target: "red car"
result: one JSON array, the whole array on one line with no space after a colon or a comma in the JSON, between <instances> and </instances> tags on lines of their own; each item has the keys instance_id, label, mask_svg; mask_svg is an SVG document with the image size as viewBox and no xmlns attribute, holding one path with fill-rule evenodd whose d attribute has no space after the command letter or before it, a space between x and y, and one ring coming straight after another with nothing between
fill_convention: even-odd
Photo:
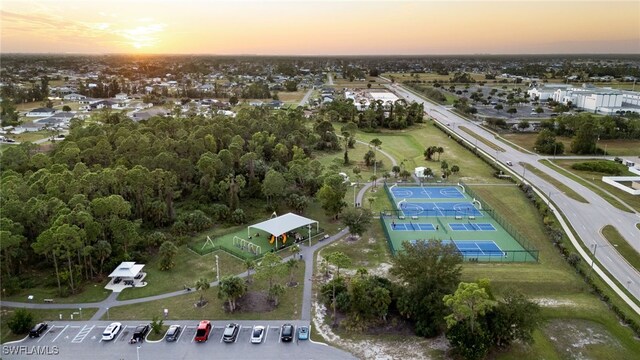
<instances>
[{"instance_id":1,"label":"red car","mask_svg":"<svg viewBox=\"0 0 640 360\"><path fill-rule=\"evenodd\" d=\"M207 341L212 327L210 321L206 320L202 320L199 324L196 332L195 341L199 342L203 342Z\"/></svg>"}]
</instances>

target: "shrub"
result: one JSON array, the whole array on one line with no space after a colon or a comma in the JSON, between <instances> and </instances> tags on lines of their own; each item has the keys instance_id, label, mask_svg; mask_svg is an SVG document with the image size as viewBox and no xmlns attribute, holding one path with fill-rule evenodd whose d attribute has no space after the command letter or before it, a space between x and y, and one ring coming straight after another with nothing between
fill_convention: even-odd
<instances>
[{"instance_id":1,"label":"shrub","mask_svg":"<svg viewBox=\"0 0 640 360\"><path fill-rule=\"evenodd\" d=\"M626 169L627 168L623 165L615 162L603 160L596 161L591 161L576 163L572 165L572 168L576 170L596 172L601 173L618 176L623 174Z\"/></svg>"},{"instance_id":2,"label":"shrub","mask_svg":"<svg viewBox=\"0 0 640 360\"><path fill-rule=\"evenodd\" d=\"M15 334L24 334L28 332L34 324L33 317L31 313L24 309L17 309L14 314L12 318L9 320L7 324L10 330Z\"/></svg>"}]
</instances>

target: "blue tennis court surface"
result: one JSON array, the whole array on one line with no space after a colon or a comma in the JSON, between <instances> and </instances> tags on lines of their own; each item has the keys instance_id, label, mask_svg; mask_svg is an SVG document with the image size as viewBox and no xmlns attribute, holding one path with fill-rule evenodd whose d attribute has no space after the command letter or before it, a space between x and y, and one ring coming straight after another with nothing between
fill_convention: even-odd
<instances>
[{"instance_id":1,"label":"blue tennis court surface","mask_svg":"<svg viewBox=\"0 0 640 360\"><path fill-rule=\"evenodd\" d=\"M411 198L416 199L464 199L465 197L458 188L454 187L392 187L391 192L396 199L407 199Z\"/></svg>"},{"instance_id":2,"label":"blue tennis court surface","mask_svg":"<svg viewBox=\"0 0 640 360\"><path fill-rule=\"evenodd\" d=\"M419 203L403 202L398 206L405 216L421 216L426 217L449 216L467 216L482 217L482 213L470 202L454 203L447 202L427 203Z\"/></svg>"},{"instance_id":3,"label":"blue tennis court surface","mask_svg":"<svg viewBox=\"0 0 640 360\"><path fill-rule=\"evenodd\" d=\"M506 253L502 251L498 245L494 241L486 240L442 240L442 244L447 244L453 242L456 247L460 253L464 256L506 256ZM414 244L419 240L412 240L411 243Z\"/></svg>"},{"instance_id":4,"label":"blue tennis court surface","mask_svg":"<svg viewBox=\"0 0 640 360\"><path fill-rule=\"evenodd\" d=\"M449 227L454 231L496 231L496 228L490 223L448 223Z\"/></svg>"},{"instance_id":5,"label":"blue tennis court surface","mask_svg":"<svg viewBox=\"0 0 640 360\"><path fill-rule=\"evenodd\" d=\"M392 224L392 230L399 231L434 231L436 227L432 224L428 223L395 223L397 224Z\"/></svg>"}]
</instances>

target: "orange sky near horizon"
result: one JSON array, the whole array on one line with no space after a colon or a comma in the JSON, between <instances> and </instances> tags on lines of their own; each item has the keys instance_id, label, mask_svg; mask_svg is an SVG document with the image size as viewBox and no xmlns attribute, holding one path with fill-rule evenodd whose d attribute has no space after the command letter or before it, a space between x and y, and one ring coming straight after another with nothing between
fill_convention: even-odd
<instances>
[{"instance_id":1,"label":"orange sky near horizon","mask_svg":"<svg viewBox=\"0 0 640 360\"><path fill-rule=\"evenodd\" d=\"M253 54L270 55L447 54L640 53L640 1L526 1L514 0L492 1L305 1L251 1L157 0L101 1L3 0L0 6L0 52L5 53L148 53L189 54Z\"/></svg>"}]
</instances>

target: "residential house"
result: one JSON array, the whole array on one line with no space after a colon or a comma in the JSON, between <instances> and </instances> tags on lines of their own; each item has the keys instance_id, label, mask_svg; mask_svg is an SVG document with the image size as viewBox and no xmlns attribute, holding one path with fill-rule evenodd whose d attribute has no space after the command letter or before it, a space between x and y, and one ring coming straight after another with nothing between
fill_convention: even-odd
<instances>
[{"instance_id":1,"label":"residential house","mask_svg":"<svg viewBox=\"0 0 640 360\"><path fill-rule=\"evenodd\" d=\"M79 94L75 93L70 93L72 94L65 95L63 98L64 101L78 101L87 99L88 98L84 95Z\"/></svg>"},{"instance_id":2,"label":"residential house","mask_svg":"<svg viewBox=\"0 0 640 360\"><path fill-rule=\"evenodd\" d=\"M47 108L43 107L44 108L39 108L31 110L32 111L27 112L26 116L29 117L46 117L51 116L55 114L56 110L51 108Z\"/></svg>"}]
</instances>

